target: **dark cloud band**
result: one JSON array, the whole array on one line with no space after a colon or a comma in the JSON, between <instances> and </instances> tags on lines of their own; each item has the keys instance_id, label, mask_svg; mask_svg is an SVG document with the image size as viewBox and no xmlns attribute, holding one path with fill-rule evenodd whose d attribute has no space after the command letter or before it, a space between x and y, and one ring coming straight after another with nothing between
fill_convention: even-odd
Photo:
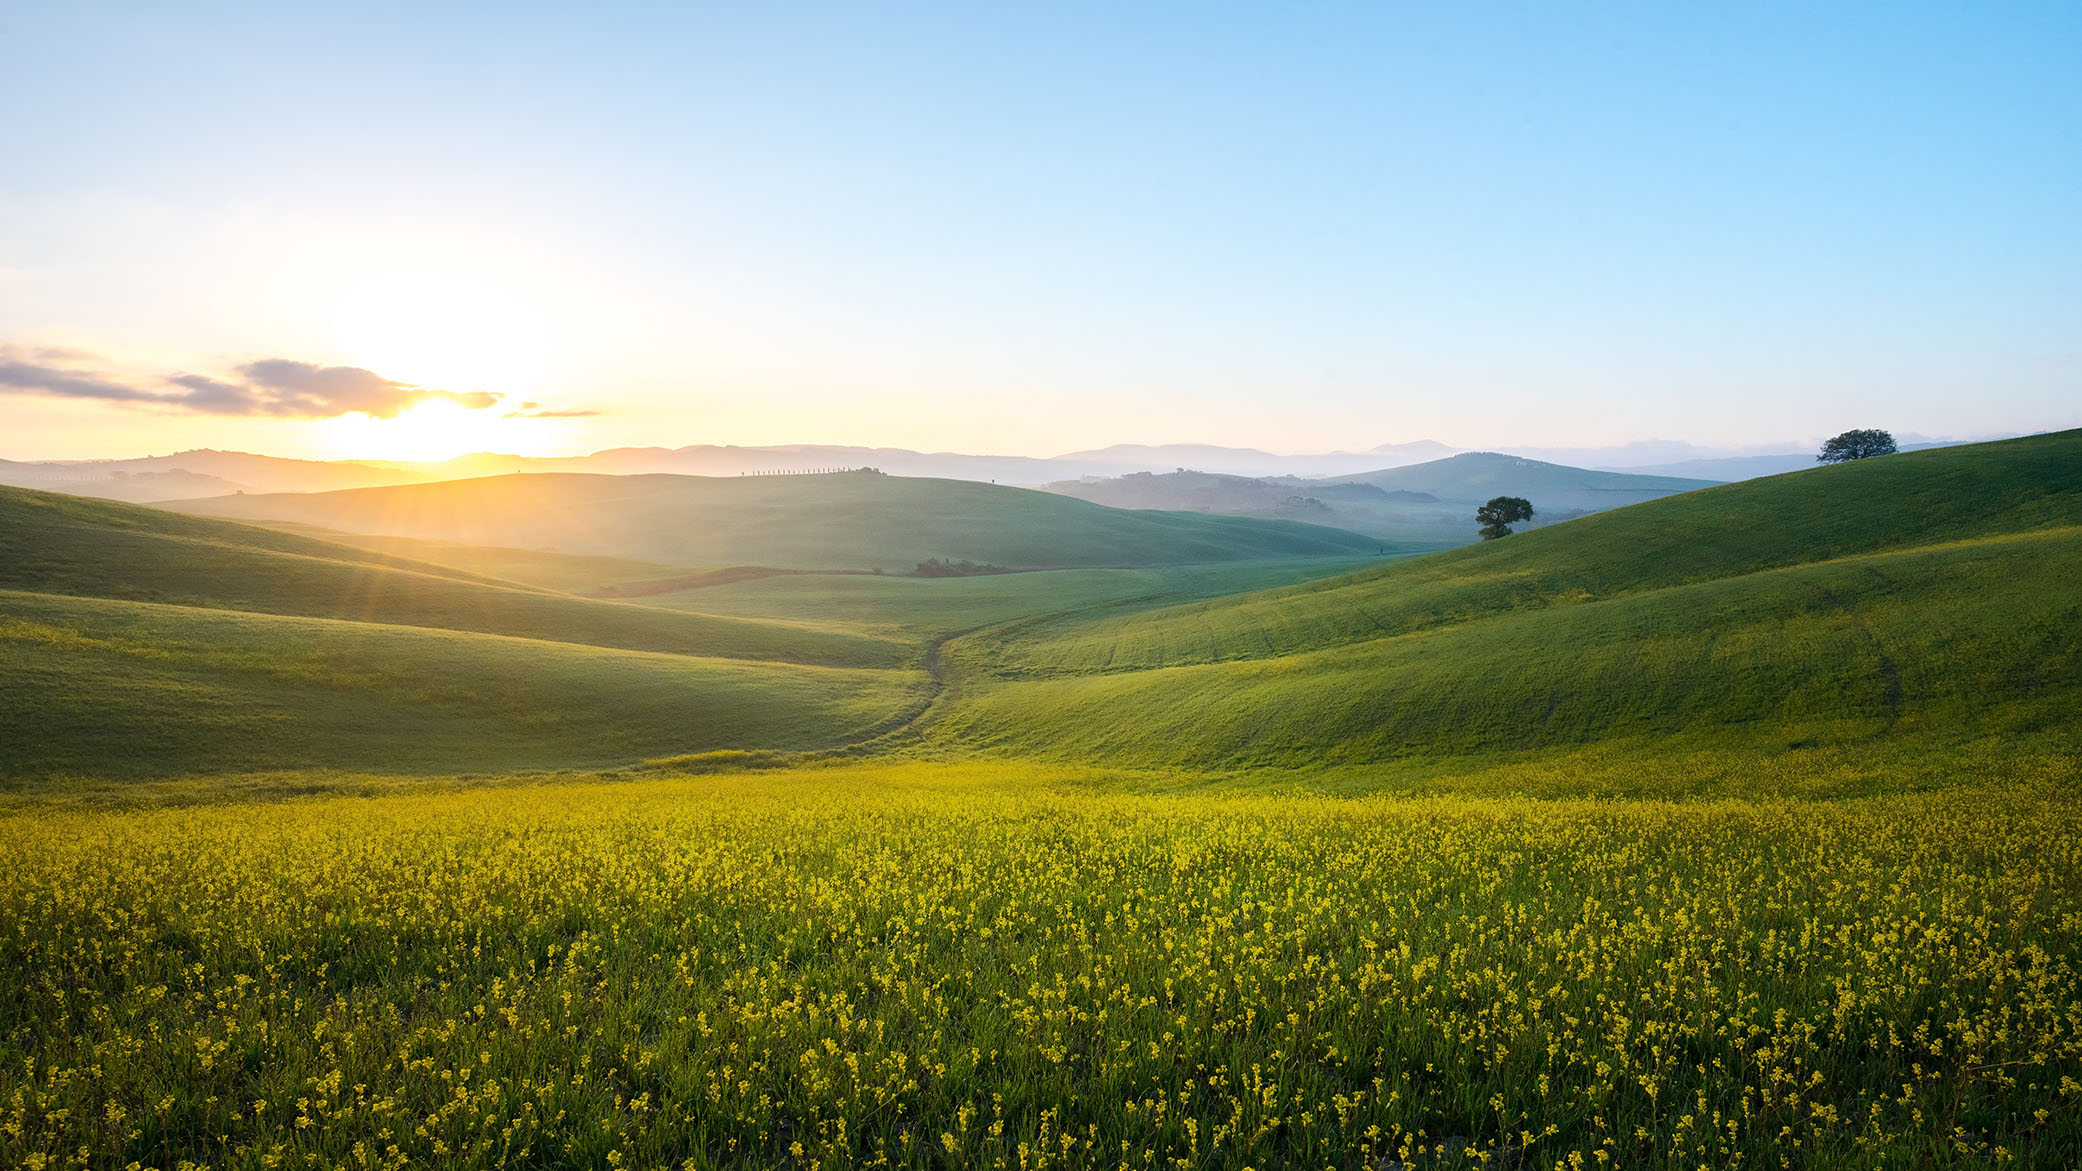
<instances>
[{"instance_id":1,"label":"dark cloud band","mask_svg":"<svg viewBox=\"0 0 2082 1171\"><path fill-rule=\"evenodd\" d=\"M190 373L174 373L140 381L108 372L109 363L83 352L0 345L0 393L26 393L171 407L209 414L323 418L357 412L388 419L419 403L432 400L451 401L470 409L487 409L502 402L497 394L435 389L389 379L361 367L321 365L284 358L263 359L237 367L235 381ZM513 417L573 417L597 412L540 412L525 408Z\"/></svg>"}]
</instances>

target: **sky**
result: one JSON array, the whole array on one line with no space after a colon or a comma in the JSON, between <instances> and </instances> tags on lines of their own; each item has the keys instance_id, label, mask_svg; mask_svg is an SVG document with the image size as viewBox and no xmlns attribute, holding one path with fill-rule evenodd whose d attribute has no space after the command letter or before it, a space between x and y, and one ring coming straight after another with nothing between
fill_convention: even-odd
<instances>
[{"instance_id":1,"label":"sky","mask_svg":"<svg viewBox=\"0 0 2082 1171\"><path fill-rule=\"evenodd\" d=\"M2082 4L1473 3L293 5L15 3L0 13L0 459L122 457L208 446L316 458L434 459L472 449L560 455L626 445L841 443L1042 456L1120 442L1207 442L1297 453L1433 438L1462 447L1597 445L1660 438L1734 447L1806 442L1856 426L1959 438L2082 426Z\"/></svg>"}]
</instances>

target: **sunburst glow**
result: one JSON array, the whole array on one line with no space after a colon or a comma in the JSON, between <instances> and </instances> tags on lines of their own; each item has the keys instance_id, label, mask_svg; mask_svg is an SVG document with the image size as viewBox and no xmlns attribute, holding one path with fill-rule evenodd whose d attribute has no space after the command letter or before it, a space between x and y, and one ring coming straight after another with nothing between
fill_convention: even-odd
<instances>
[{"instance_id":1,"label":"sunburst glow","mask_svg":"<svg viewBox=\"0 0 2082 1171\"><path fill-rule=\"evenodd\" d=\"M545 374L550 359L549 324L523 301L491 284L431 271L393 272L348 288L339 298L334 315L335 334L342 349L359 365L429 387L457 391L484 391L511 396L526 395Z\"/></svg>"},{"instance_id":2,"label":"sunburst glow","mask_svg":"<svg viewBox=\"0 0 2082 1171\"><path fill-rule=\"evenodd\" d=\"M555 438L543 433L557 428L553 421L507 419L498 408L472 410L449 400L429 400L386 420L356 413L325 421L332 447L341 457L409 462L435 462L472 452L489 451L530 455Z\"/></svg>"}]
</instances>

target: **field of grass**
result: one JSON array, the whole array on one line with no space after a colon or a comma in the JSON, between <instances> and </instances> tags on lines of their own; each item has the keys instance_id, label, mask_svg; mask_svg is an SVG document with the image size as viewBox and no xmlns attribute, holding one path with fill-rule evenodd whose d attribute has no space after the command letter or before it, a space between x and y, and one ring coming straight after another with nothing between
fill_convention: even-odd
<instances>
[{"instance_id":1,"label":"field of grass","mask_svg":"<svg viewBox=\"0 0 2082 1171\"><path fill-rule=\"evenodd\" d=\"M498 787L392 797L1 815L0 1163L287 1167L1333 1167L1845 1167L2066 1166L2082 1143L2082 822L2064 792L2019 780L1991 791L1822 803L1325 797L1306 793L1130 795L1091 772L911 764L584 786Z\"/></svg>"},{"instance_id":2,"label":"field of grass","mask_svg":"<svg viewBox=\"0 0 2082 1171\"><path fill-rule=\"evenodd\" d=\"M1741 750L1805 740L1836 742L1885 735L1965 738L2069 733L2082 699L2082 598L2066 587L2082 562L2082 527L1830 561L1570 605L1507 611L1493 617L1314 650L1212 662L1221 643L1127 642L1115 645L1096 672L1066 672L1035 648L1030 678L973 671L961 681L961 698L930 728L934 742L1003 752L1146 765L1319 767L1323 764L1575 744L1615 737L1669 736ZM1291 628L1254 631L1261 646L1275 647ZM1174 640L1196 629L1167 619ZM1070 649L1097 658L1082 639Z\"/></svg>"},{"instance_id":3,"label":"field of grass","mask_svg":"<svg viewBox=\"0 0 2082 1171\"><path fill-rule=\"evenodd\" d=\"M350 532L708 567L754 565L783 568L908 570L929 556L1022 568L1163 565L1296 556L1360 556L1376 552L1377 541L1341 530L1292 522L1182 513L1120 511L1037 491L964 481L843 473L827 475L730 478L532 474L315 494L220 497L181 504L187 511L236 519L311 524Z\"/></svg>"},{"instance_id":4,"label":"field of grass","mask_svg":"<svg viewBox=\"0 0 2082 1171\"><path fill-rule=\"evenodd\" d=\"M865 575L811 575L771 577L644 598L646 605L684 608L714 615L781 620L890 638L918 640L1044 614L1073 615L1087 619L1336 576L1375 562L1375 558L1288 558L1280 560L1125 569L1074 569L963 578L922 579Z\"/></svg>"},{"instance_id":5,"label":"field of grass","mask_svg":"<svg viewBox=\"0 0 2082 1171\"><path fill-rule=\"evenodd\" d=\"M412 538L369 535L284 522L257 522L276 530L451 569L499 581L582 595L608 585L685 574L686 567L621 557L562 554L544 550L464 545Z\"/></svg>"}]
</instances>

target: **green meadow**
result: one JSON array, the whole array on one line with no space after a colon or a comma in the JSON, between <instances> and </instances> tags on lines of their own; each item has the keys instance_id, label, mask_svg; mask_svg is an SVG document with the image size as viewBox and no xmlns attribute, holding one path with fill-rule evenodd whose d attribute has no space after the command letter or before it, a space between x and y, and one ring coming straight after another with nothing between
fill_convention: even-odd
<instances>
[{"instance_id":1,"label":"green meadow","mask_svg":"<svg viewBox=\"0 0 2082 1171\"><path fill-rule=\"evenodd\" d=\"M1712 1168L2070 1167L2082 1162L2082 661L2082 431L1896 455L1673 495L1446 552L1399 556L1364 538L1288 522L1116 510L1014 489L854 473L716 481L538 475L152 509L0 488L0 1014L0 1165L281 1167ZM900 576L928 555L1027 570L955 579Z\"/></svg>"}]
</instances>

